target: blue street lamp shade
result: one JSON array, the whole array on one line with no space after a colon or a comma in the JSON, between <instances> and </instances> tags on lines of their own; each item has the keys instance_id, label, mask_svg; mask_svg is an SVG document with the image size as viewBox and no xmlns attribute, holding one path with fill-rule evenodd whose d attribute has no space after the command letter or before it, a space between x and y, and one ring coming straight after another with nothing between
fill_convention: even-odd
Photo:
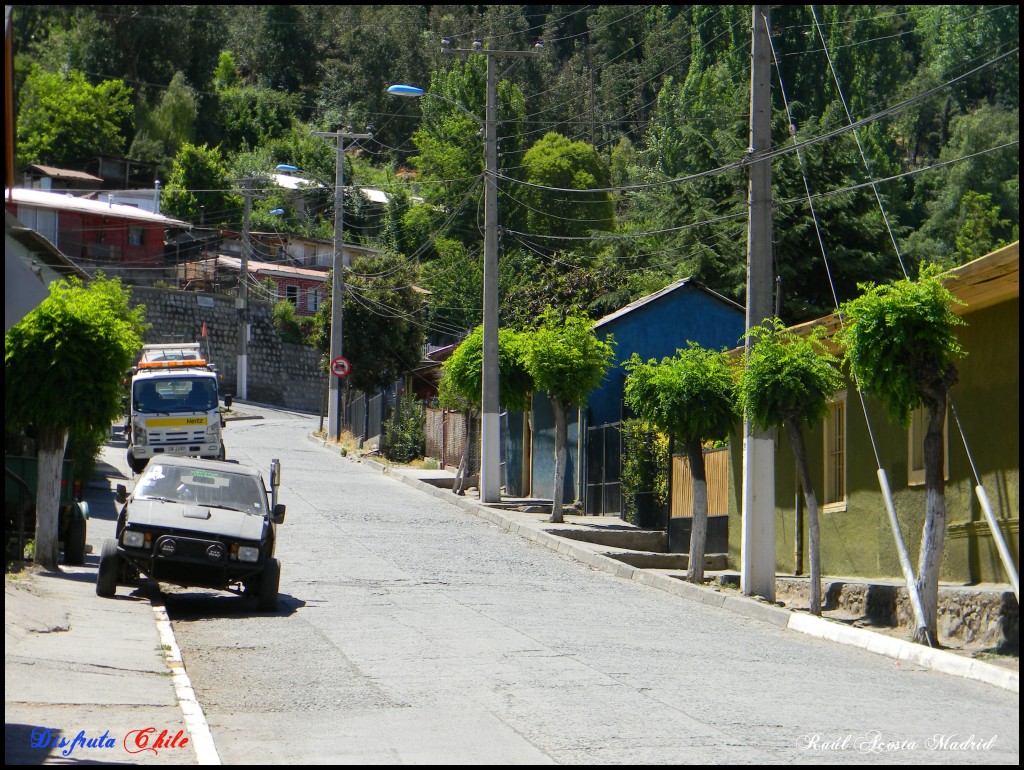
<instances>
[{"instance_id":1,"label":"blue street lamp shade","mask_svg":"<svg viewBox=\"0 0 1024 770\"><path fill-rule=\"evenodd\" d=\"M276 166L276 171L291 172L295 172L299 169L295 166L287 164L280 164Z\"/></svg>"},{"instance_id":2,"label":"blue street lamp shade","mask_svg":"<svg viewBox=\"0 0 1024 770\"><path fill-rule=\"evenodd\" d=\"M425 93L423 89L414 86L398 84L388 87L387 92L393 95L416 97L422 96Z\"/></svg>"},{"instance_id":3,"label":"blue street lamp shade","mask_svg":"<svg viewBox=\"0 0 1024 770\"><path fill-rule=\"evenodd\" d=\"M277 208L279 209L274 209L269 212L272 215L283 215L284 213L284 209L283 209Z\"/></svg>"}]
</instances>

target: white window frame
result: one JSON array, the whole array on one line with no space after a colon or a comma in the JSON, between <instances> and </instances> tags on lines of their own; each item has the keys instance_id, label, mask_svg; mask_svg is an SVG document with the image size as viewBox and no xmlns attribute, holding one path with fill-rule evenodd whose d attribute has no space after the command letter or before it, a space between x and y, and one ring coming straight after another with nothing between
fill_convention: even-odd
<instances>
[{"instance_id":1,"label":"white window frame","mask_svg":"<svg viewBox=\"0 0 1024 770\"><path fill-rule=\"evenodd\" d=\"M924 455L923 443L927 428L927 408L922 406L912 411L910 423L908 427L908 452L907 456L908 486L917 486L925 484ZM949 411L947 406L943 426L944 463L943 474L944 480L949 481L949 458L948 437Z\"/></svg>"},{"instance_id":2,"label":"white window frame","mask_svg":"<svg viewBox=\"0 0 1024 770\"><path fill-rule=\"evenodd\" d=\"M309 312L317 312L322 304L323 298L323 290L319 288L310 288L307 293L307 308Z\"/></svg>"},{"instance_id":3,"label":"white window frame","mask_svg":"<svg viewBox=\"0 0 1024 770\"><path fill-rule=\"evenodd\" d=\"M836 393L829 403L829 416L823 420L823 463L822 512L839 512L846 511L848 506L848 494L847 479L848 457L847 408L848 402L846 389Z\"/></svg>"}]
</instances>

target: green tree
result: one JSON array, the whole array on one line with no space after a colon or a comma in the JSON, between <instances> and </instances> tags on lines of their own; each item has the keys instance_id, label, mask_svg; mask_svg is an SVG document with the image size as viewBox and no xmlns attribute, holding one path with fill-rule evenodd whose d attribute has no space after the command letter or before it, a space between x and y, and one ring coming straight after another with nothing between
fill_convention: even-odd
<instances>
[{"instance_id":1,"label":"green tree","mask_svg":"<svg viewBox=\"0 0 1024 770\"><path fill-rule=\"evenodd\" d=\"M241 196L231 191L227 167L219 150L184 143L175 158L170 177L162 193L162 205L165 212L170 216L198 223L210 224L227 223L236 227L242 218L242 203Z\"/></svg>"},{"instance_id":2,"label":"green tree","mask_svg":"<svg viewBox=\"0 0 1024 770\"><path fill-rule=\"evenodd\" d=\"M384 254L356 258L345 275L342 331L344 356L351 362L351 372L346 379L347 384L366 394L373 394L395 381L419 362L422 351L423 335L421 319L423 298L416 290L417 273L414 265L398 255ZM333 295L328 295L314 319L311 340L324 354L330 352ZM326 285L333 286L333 278L329 278Z\"/></svg>"},{"instance_id":3,"label":"green tree","mask_svg":"<svg viewBox=\"0 0 1024 770\"><path fill-rule=\"evenodd\" d=\"M177 72L156 106L141 122L142 126L132 142L132 156L141 159L165 162L167 158L173 158L184 143L194 141L199 102L196 93L187 83L183 73ZM159 153L141 151L142 144L155 143Z\"/></svg>"},{"instance_id":4,"label":"green tree","mask_svg":"<svg viewBox=\"0 0 1024 770\"><path fill-rule=\"evenodd\" d=\"M818 501L811 474L803 434L803 425L812 426L828 415L829 400L843 383L837 367L839 360L828 351L822 340L825 330L819 326L806 336L794 334L778 318L750 330L749 334L755 340L746 356L738 385L739 402L743 412L749 416L752 423L761 429L777 428L786 430L795 459L808 511L810 578L810 613L821 615L821 570Z\"/></svg>"},{"instance_id":5,"label":"green tree","mask_svg":"<svg viewBox=\"0 0 1024 770\"><path fill-rule=\"evenodd\" d=\"M960 303L941 282L937 266L924 265L917 281L903 280L883 285L863 284L861 296L842 304L840 311L845 325L836 338L846 349L844 357L862 392L879 400L893 418L908 426L913 409L924 406L928 416L924 445L926 508L918 569L917 586L924 612L914 636L915 641L936 645L939 570L946 528L946 515L943 478L944 458L943 430L949 390L959 379L955 361L965 354L958 342L956 327L966 324L950 307Z\"/></svg>"},{"instance_id":6,"label":"green tree","mask_svg":"<svg viewBox=\"0 0 1024 770\"><path fill-rule=\"evenodd\" d=\"M35 428L38 452L38 472L35 562L48 569L56 569L58 554L57 525L63 457L70 434L89 436L106 429L122 413L122 378L141 345L145 328L143 306L129 309L128 296L119 279L107 280L100 274L85 287L77 278L51 284L49 297L5 334L5 419L8 426L16 429Z\"/></svg>"},{"instance_id":7,"label":"green tree","mask_svg":"<svg viewBox=\"0 0 1024 770\"><path fill-rule=\"evenodd\" d=\"M580 314L571 314L562 321L556 313L547 311L542 318L540 326L528 333L524 346L524 363L538 391L546 393L551 401L555 420L555 462L551 521L557 523L563 522L562 502L567 455L568 412L570 408L584 405L591 392L600 384L611 365L614 355L614 340L610 334L605 342L596 336L590 319Z\"/></svg>"},{"instance_id":8,"label":"green tree","mask_svg":"<svg viewBox=\"0 0 1024 770\"><path fill-rule=\"evenodd\" d=\"M75 71L62 75L35 68L26 79L19 110L17 127L19 164L44 163L64 167L73 167L98 154L120 155L124 153L127 138L133 130L133 110L131 102L131 89L119 80L104 81L96 86L90 84L83 73Z\"/></svg>"},{"instance_id":9,"label":"green tree","mask_svg":"<svg viewBox=\"0 0 1024 770\"><path fill-rule=\"evenodd\" d=\"M1007 243L995 237L995 231L1009 227L1009 220L999 218L999 206L991 206L991 195L968 192L962 201L961 207L962 225L956 239L956 244L958 263L963 264L983 256Z\"/></svg>"},{"instance_id":10,"label":"green tree","mask_svg":"<svg viewBox=\"0 0 1024 770\"><path fill-rule=\"evenodd\" d=\"M678 350L676 357L645 362L635 353L625 365L627 372L624 395L625 402L634 412L683 445L689 462L693 481L692 525L687 580L694 583L703 583L708 508L706 475L703 449L705 442L726 440L738 421L732 375L724 353L704 349L692 341L687 348Z\"/></svg>"},{"instance_id":11,"label":"green tree","mask_svg":"<svg viewBox=\"0 0 1024 770\"><path fill-rule=\"evenodd\" d=\"M464 453L457 473L456 494L462 494L468 472L468 463L473 441L472 429L482 403L483 327L478 325L459 345L444 363L439 388L439 400L442 406L463 411L466 416L467 432ZM503 408L527 412L535 385L526 368L524 358L526 339L523 333L503 327L499 330L498 351L499 381L499 405Z\"/></svg>"},{"instance_id":12,"label":"green tree","mask_svg":"<svg viewBox=\"0 0 1024 770\"><path fill-rule=\"evenodd\" d=\"M529 230L536 234L575 237L588 235L592 232L612 230L614 223L614 210L609 192L561 192L541 187L580 191L609 187L609 174L607 165L592 146L580 141L574 141L551 131L534 144L523 158L526 182L540 186L527 188L522 194L528 208L526 219Z\"/></svg>"}]
</instances>

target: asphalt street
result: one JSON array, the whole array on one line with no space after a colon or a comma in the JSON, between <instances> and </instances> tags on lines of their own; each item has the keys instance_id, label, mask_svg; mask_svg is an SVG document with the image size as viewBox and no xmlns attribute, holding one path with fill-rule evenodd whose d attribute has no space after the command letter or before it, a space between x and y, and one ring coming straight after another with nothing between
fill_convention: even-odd
<instances>
[{"instance_id":1,"label":"asphalt street","mask_svg":"<svg viewBox=\"0 0 1024 770\"><path fill-rule=\"evenodd\" d=\"M693 764L697 763L840 764L1019 764L1019 696L1012 692L805 635L602 572L534 543L311 440L317 418L239 404L249 419L231 421L225 435L229 456L268 469L272 458L281 459L287 518L279 533L278 555L282 563L281 611L264 615L238 597L194 591L167 591L167 607L189 676L223 763L424 764Z\"/></svg>"}]
</instances>

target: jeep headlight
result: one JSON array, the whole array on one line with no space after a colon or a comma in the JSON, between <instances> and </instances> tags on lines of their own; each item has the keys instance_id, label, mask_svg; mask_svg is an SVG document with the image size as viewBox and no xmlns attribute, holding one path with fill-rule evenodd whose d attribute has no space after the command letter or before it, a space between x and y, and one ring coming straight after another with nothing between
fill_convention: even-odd
<instances>
[{"instance_id":1,"label":"jeep headlight","mask_svg":"<svg viewBox=\"0 0 1024 770\"><path fill-rule=\"evenodd\" d=\"M258 547L244 546L240 546L237 553L239 561L248 562L258 562L260 551Z\"/></svg>"},{"instance_id":2,"label":"jeep headlight","mask_svg":"<svg viewBox=\"0 0 1024 770\"><path fill-rule=\"evenodd\" d=\"M133 531L125 531L123 535L123 542L125 547L136 548L140 548L144 547L145 541L144 533Z\"/></svg>"}]
</instances>

